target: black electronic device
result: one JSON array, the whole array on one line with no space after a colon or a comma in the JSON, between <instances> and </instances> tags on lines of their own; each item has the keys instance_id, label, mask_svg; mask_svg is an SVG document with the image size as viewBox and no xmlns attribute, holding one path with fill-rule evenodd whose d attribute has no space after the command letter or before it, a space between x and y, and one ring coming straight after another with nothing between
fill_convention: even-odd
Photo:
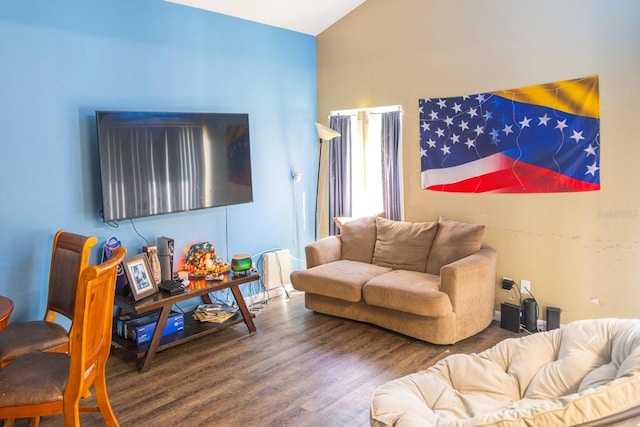
<instances>
[{"instance_id":1,"label":"black electronic device","mask_svg":"<svg viewBox=\"0 0 640 427\"><path fill-rule=\"evenodd\" d=\"M532 332L537 332L538 306L536 300L533 298L527 298L522 301L522 306L523 312L522 314L524 327L527 331Z\"/></svg>"},{"instance_id":2,"label":"black electronic device","mask_svg":"<svg viewBox=\"0 0 640 427\"><path fill-rule=\"evenodd\" d=\"M556 307L546 307L546 329L549 330L558 329L560 326L560 317L561 309Z\"/></svg>"},{"instance_id":3,"label":"black electronic device","mask_svg":"<svg viewBox=\"0 0 640 427\"><path fill-rule=\"evenodd\" d=\"M514 284L514 283L513 279L507 277L503 277L502 282L502 289L507 290L511 290Z\"/></svg>"},{"instance_id":4,"label":"black electronic device","mask_svg":"<svg viewBox=\"0 0 640 427\"><path fill-rule=\"evenodd\" d=\"M175 244L173 239L166 237L159 237L157 240L157 254L160 261L161 277L163 281L173 280L173 265Z\"/></svg>"},{"instance_id":5,"label":"black electronic device","mask_svg":"<svg viewBox=\"0 0 640 427\"><path fill-rule=\"evenodd\" d=\"M158 286L160 290L171 295L179 294L185 292L187 286L188 286L179 281L170 280L166 281L162 281Z\"/></svg>"},{"instance_id":6,"label":"black electronic device","mask_svg":"<svg viewBox=\"0 0 640 427\"><path fill-rule=\"evenodd\" d=\"M520 322L521 310L519 306L513 304L507 303L501 303L501 320L500 324L501 328L515 332L520 332Z\"/></svg>"},{"instance_id":7,"label":"black electronic device","mask_svg":"<svg viewBox=\"0 0 640 427\"><path fill-rule=\"evenodd\" d=\"M96 119L102 198L102 217L105 222L253 202L248 113L182 113L160 112L96 111Z\"/></svg>"}]
</instances>

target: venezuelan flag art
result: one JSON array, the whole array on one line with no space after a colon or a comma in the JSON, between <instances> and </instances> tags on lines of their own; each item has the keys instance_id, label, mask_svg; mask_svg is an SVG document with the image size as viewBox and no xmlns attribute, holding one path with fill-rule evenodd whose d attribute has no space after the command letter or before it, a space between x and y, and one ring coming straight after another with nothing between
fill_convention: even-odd
<instances>
[{"instance_id":1,"label":"venezuelan flag art","mask_svg":"<svg viewBox=\"0 0 640 427\"><path fill-rule=\"evenodd\" d=\"M534 193L591 191L600 190L600 132L598 76L589 77L515 89L446 98L427 98L419 100L421 169L422 188L431 191L457 192Z\"/></svg>"}]
</instances>

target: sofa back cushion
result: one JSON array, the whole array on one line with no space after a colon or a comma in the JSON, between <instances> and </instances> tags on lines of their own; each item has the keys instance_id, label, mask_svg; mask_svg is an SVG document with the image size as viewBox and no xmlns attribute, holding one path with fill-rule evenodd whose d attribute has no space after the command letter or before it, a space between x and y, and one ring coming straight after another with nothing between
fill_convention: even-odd
<instances>
[{"instance_id":1,"label":"sofa back cushion","mask_svg":"<svg viewBox=\"0 0 640 427\"><path fill-rule=\"evenodd\" d=\"M371 264L376 238L376 216L369 216L350 220L344 222L339 226L342 243L341 254L341 259L346 260L365 262Z\"/></svg>"},{"instance_id":2,"label":"sofa back cushion","mask_svg":"<svg viewBox=\"0 0 640 427\"><path fill-rule=\"evenodd\" d=\"M480 250L482 246L485 229L485 225L471 224L450 220L441 216L438 222L439 224L437 233L427 260L426 272L432 274L440 274L441 267L466 257Z\"/></svg>"},{"instance_id":3,"label":"sofa back cushion","mask_svg":"<svg viewBox=\"0 0 640 427\"><path fill-rule=\"evenodd\" d=\"M379 266L412 271L425 272L427 263L427 259L438 228L438 221L419 223L389 220L384 218L376 218L377 237L375 243L372 263Z\"/></svg>"}]
</instances>

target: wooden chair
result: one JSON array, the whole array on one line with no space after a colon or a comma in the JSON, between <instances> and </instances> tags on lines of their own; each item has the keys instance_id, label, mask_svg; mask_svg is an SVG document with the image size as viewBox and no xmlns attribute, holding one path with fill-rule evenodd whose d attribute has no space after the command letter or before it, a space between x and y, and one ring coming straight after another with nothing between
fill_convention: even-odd
<instances>
[{"instance_id":1,"label":"wooden chair","mask_svg":"<svg viewBox=\"0 0 640 427\"><path fill-rule=\"evenodd\" d=\"M27 353L39 351L68 352L69 340L67 329L54 322L58 313L72 320L77 284L82 270L88 266L92 247L98 243L96 237L88 237L59 230L54 237L50 268L47 309L43 320L15 323L10 323L0 334L0 368L4 367L17 357Z\"/></svg>"},{"instance_id":2,"label":"wooden chair","mask_svg":"<svg viewBox=\"0 0 640 427\"><path fill-rule=\"evenodd\" d=\"M0 371L0 419L32 418L30 425L38 426L40 416L63 414L65 426L80 426L79 411L100 412L107 426L119 426L112 409L107 394L105 369L111 346L113 307L117 269L127 251L123 248L117 248L111 259L97 266L90 266L83 270L78 283L75 301L75 314L70 333L70 344L69 353L42 352L29 353L17 358L5 368ZM93 384L97 407L80 406L80 399L87 394Z\"/></svg>"}]
</instances>

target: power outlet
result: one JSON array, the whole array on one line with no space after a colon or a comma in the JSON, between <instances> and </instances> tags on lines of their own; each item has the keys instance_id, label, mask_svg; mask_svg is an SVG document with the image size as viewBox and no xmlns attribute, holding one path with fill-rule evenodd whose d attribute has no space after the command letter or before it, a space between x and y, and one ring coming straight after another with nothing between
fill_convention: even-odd
<instances>
[{"instance_id":1,"label":"power outlet","mask_svg":"<svg viewBox=\"0 0 640 427\"><path fill-rule=\"evenodd\" d=\"M546 328L547 322L544 320L537 320L537 328L539 332L543 332L547 330L547 326Z\"/></svg>"},{"instance_id":2,"label":"power outlet","mask_svg":"<svg viewBox=\"0 0 640 427\"><path fill-rule=\"evenodd\" d=\"M531 282L528 280L522 280L520 281L521 289L521 293L531 295Z\"/></svg>"}]
</instances>

